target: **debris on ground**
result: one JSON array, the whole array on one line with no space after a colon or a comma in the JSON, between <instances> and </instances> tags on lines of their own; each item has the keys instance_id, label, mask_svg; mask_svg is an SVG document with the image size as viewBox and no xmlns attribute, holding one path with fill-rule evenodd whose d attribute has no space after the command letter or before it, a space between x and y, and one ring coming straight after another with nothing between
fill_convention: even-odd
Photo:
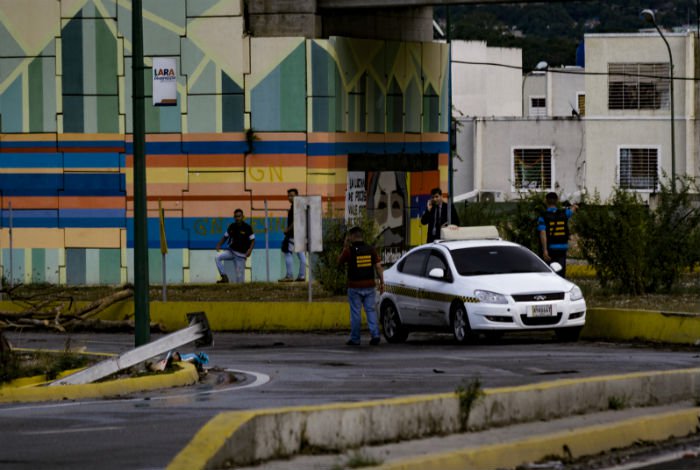
<instances>
[{"instance_id":1,"label":"debris on ground","mask_svg":"<svg viewBox=\"0 0 700 470\"><path fill-rule=\"evenodd\" d=\"M19 329L33 328L63 332L84 330L109 332L126 331L134 331L134 319L120 320L103 320L95 317L107 308L119 302L124 301L133 297L133 286L127 284L115 291L107 291L105 295L79 308L76 305L76 300L69 289L59 289L54 286L48 286L44 289L34 288L30 290L21 289L21 284L10 288L5 288L0 291L4 298L20 308L15 311L0 311L0 330L12 328ZM156 331L163 331L159 324L151 324L152 329Z\"/></svg>"}]
</instances>

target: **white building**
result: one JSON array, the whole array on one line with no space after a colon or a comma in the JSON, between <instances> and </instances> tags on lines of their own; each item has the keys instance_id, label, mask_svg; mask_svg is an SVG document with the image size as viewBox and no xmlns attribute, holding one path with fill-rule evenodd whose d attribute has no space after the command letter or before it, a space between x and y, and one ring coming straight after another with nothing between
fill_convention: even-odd
<instances>
[{"instance_id":1,"label":"white building","mask_svg":"<svg viewBox=\"0 0 700 470\"><path fill-rule=\"evenodd\" d=\"M603 198L608 197L615 186L639 192L644 198L657 189L659 179L673 172L671 132L672 123L675 130L675 174L698 177L698 134L696 126L697 86L694 80L696 63L696 40L693 33L664 33L670 47L673 58L674 90L674 120L671 116L671 91L669 54L664 42L657 32L635 34L602 34L586 35L586 185L589 191L599 191Z\"/></svg>"},{"instance_id":2,"label":"white building","mask_svg":"<svg viewBox=\"0 0 700 470\"><path fill-rule=\"evenodd\" d=\"M586 70L579 67L546 68L515 76L510 66L518 61L504 61L506 67L484 66L470 82L476 88L469 92L463 89L463 75L453 70L455 86L460 92L460 98L455 97L454 116L460 122L453 186L456 200L485 196L497 200L516 199L522 191L556 191L566 196L578 191L597 192L606 200L615 187L636 191L644 198L658 189L660 179L672 173L671 122L675 129L675 175L699 176L698 139L700 135L696 122L698 88L694 79L697 43L693 33L665 33L673 55L675 119L671 119L671 98L669 54L661 37L655 31L636 34L594 34L585 36ZM462 48L461 62L476 61L494 57L479 47ZM521 51L498 49L501 57L511 57Z\"/></svg>"}]
</instances>

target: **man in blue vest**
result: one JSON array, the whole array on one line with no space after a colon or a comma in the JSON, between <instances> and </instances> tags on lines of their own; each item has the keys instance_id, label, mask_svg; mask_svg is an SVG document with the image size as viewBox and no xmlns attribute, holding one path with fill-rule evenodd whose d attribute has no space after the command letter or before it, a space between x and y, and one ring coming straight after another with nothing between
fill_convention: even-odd
<instances>
[{"instance_id":1,"label":"man in blue vest","mask_svg":"<svg viewBox=\"0 0 700 470\"><path fill-rule=\"evenodd\" d=\"M350 338L346 344L352 346L360 346L361 312L363 305L371 336L370 345L377 345L380 341L380 333L377 321L377 314L375 308L375 269L379 280L380 294L384 291L383 269L381 265L381 261L374 247L364 242L362 228L354 227L349 230L343 250L338 259L339 266L347 263L348 292L351 320L351 331Z\"/></svg>"},{"instance_id":2,"label":"man in blue vest","mask_svg":"<svg viewBox=\"0 0 700 470\"><path fill-rule=\"evenodd\" d=\"M562 209L558 208L558 194L551 192L545 196L547 207L538 219L538 228L540 243L542 251L542 257L546 263L558 262L563 268L559 273L562 277L566 277L566 263L568 246L569 232L568 221L577 209L576 205Z\"/></svg>"}]
</instances>

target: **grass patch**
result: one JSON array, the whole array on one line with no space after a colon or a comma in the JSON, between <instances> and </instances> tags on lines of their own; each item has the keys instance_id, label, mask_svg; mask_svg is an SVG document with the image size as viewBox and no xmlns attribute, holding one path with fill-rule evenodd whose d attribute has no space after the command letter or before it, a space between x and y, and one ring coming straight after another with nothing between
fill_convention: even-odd
<instances>
[{"instance_id":1,"label":"grass patch","mask_svg":"<svg viewBox=\"0 0 700 470\"><path fill-rule=\"evenodd\" d=\"M0 383L5 383L19 378L39 376L43 376L48 381L56 379L61 372L72 369L82 368L97 361L95 359L82 354L67 352L62 352L56 353L44 351L28 352L23 351L19 352L14 351L8 354L4 354L0 363Z\"/></svg>"},{"instance_id":2,"label":"grass patch","mask_svg":"<svg viewBox=\"0 0 700 470\"><path fill-rule=\"evenodd\" d=\"M469 382L464 381L456 388L455 392L459 401L460 419L463 430L467 430L469 417L472 408L484 395L481 382L479 378L475 378Z\"/></svg>"},{"instance_id":3,"label":"grass patch","mask_svg":"<svg viewBox=\"0 0 700 470\"><path fill-rule=\"evenodd\" d=\"M623 397L614 396L610 396L608 399L608 410L621 410L627 408L627 400Z\"/></svg>"}]
</instances>

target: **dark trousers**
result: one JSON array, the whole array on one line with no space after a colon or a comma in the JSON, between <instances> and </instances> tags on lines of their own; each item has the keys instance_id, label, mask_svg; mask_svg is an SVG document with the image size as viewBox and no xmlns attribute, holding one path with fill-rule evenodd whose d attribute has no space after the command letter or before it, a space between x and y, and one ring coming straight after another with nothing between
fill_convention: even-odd
<instances>
[{"instance_id":1,"label":"dark trousers","mask_svg":"<svg viewBox=\"0 0 700 470\"><path fill-rule=\"evenodd\" d=\"M557 262L562 266L562 270L558 274L565 279L566 275L566 268L567 250L552 249L548 249L548 253L551 259L549 263Z\"/></svg>"}]
</instances>

